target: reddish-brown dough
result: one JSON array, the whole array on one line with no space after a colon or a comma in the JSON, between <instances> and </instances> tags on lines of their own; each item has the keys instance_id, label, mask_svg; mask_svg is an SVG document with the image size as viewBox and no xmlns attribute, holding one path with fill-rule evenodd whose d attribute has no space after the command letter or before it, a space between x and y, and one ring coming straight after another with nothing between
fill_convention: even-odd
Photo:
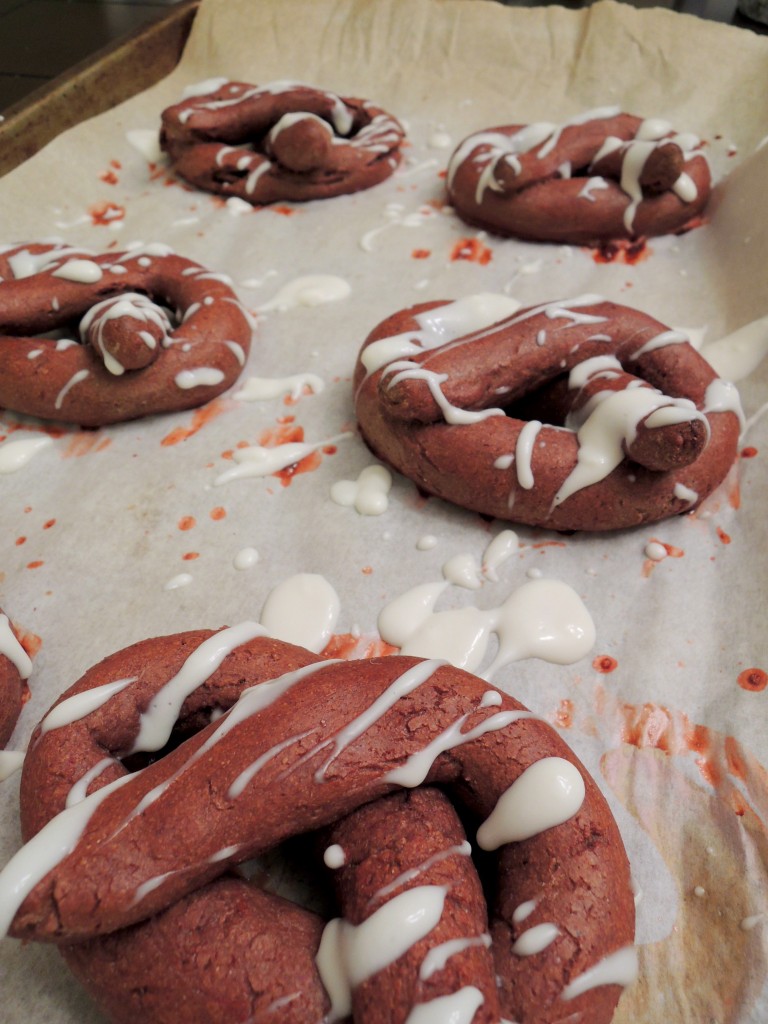
<instances>
[{"instance_id":1,"label":"reddish-brown dough","mask_svg":"<svg viewBox=\"0 0 768 1024\"><path fill-rule=\"evenodd\" d=\"M4 747L10 738L12 734L24 703L25 689L25 682L15 663L0 651L0 747ZM18 639L12 624L8 626ZM0 615L4 614L0 607Z\"/></svg>"},{"instance_id":2,"label":"reddish-brown dough","mask_svg":"<svg viewBox=\"0 0 768 1024\"><path fill-rule=\"evenodd\" d=\"M404 131L396 119L370 101L340 96L294 82L260 86L227 81L210 92L185 99L162 112L161 145L177 175L199 188L259 205L283 201L303 201L333 197L369 188L388 178L399 164Z\"/></svg>"},{"instance_id":3,"label":"reddish-brown dough","mask_svg":"<svg viewBox=\"0 0 768 1024\"><path fill-rule=\"evenodd\" d=\"M362 435L373 452L430 494L497 519L565 531L604 531L637 526L688 511L700 503L723 479L735 461L740 427L735 411L706 411L709 439L703 418L650 430L641 423L631 452L639 461L623 460L609 475L555 504L556 495L576 465L579 447L575 432L546 422L547 415L560 416L574 403L562 381L573 367L594 356L614 355L624 367L668 397L689 399L700 412L706 409L707 389L718 377L701 355L687 342L663 345L636 356L643 345L670 329L642 312L594 297L594 301L572 300L577 314L598 319L582 323L570 321L568 300L525 309L487 329L408 356L409 362L442 378L441 391L451 405L471 411L502 407L508 412L463 425L447 423L426 382L414 379L396 381L385 365L368 374L362 360L367 347L378 340L420 329L416 316L446 303L426 303L397 312L373 329L360 351L354 378L357 417ZM513 456L527 419L544 422L531 453L532 488L521 486ZM625 373L619 384L633 379Z\"/></svg>"},{"instance_id":4,"label":"reddish-brown dough","mask_svg":"<svg viewBox=\"0 0 768 1024\"><path fill-rule=\"evenodd\" d=\"M617 828L597 786L552 728L487 683L448 665L395 656L361 662L324 662L302 649L260 636L237 646L183 704L178 723L183 734L215 720L108 795L94 812L73 852L32 889L14 918L11 934L63 943L86 939L88 945L65 952L82 978L110 978L126 937L160 925L170 935L178 921L190 924L227 911L207 910L206 888L230 866L301 832L331 825L328 841L349 845L349 856L339 878L345 912L355 918L367 896L459 837L452 813L436 808L417 839L413 830L434 797L409 792L390 813L395 839L383 841L382 809L362 806L399 788L385 776L459 721L464 732L501 713L498 725L436 757L424 781L448 787L474 822L485 819L513 780L541 757L563 757L576 766L585 783L585 799L579 811L563 824L504 847L490 858L496 865L497 906L503 908L501 927L514 936L523 929L511 920L515 906L534 897L538 903L532 920L561 921L563 932L539 957L514 957L509 950L493 950L507 982L501 1013L524 1024L549 1024L562 1018L564 985L605 956L633 942L634 912L627 861ZM28 840L63 806L71 786L106 756L113 760L89 785L92 792L127 772L119 759L134 747L140 712L212 632L200 631L145 641L109 657L89 671L62 699L117 679L137 679L85 718L32 736L21 782L22 830ZM287 690L201 750L227 719L219 716L246 688L259 686L309 665ZM568 1010L601 1024L610 1020L621 988L607 984L568 1002ZM470 976L482 988L487 971L476 951L430 979L430 998ZM476 883L469 874L461 882L467 905L445 927L469 928L472 936L484 927L484 909L478 908ZM396 683L403 692L376 720L354 733L347 746L335 747L339 732L362 715ZM232 781L266 752L259 771L240 796L227 796ZM144 795L178 771L174 784L129 821L130 812ZM400 989L418 967L405 955L386 985ZM463 877L453 859L432 864L428 878ZM184 943L171 955L189 964ZM301 959L286 947L280 962ZM417 676L414 686L402 686L408 671ZM137 902L138 888L148 881L148 890ZM189 1015L194 1024L211 1018Z\"/></svg>"},{"instance_id":5,"label":"reddish-brown dough","mask_svg":"<svg viewBox=\"0 0 768 1024\"><path fill-rule=\"evenodd\" d=\"M708 201L712 179L705 156L698 150L688 155L674 142L661 140L649 157L639 179L643 194L629 225L624 220L632 199L621 185L622 163L627 144L633 143L643 119L624 113L613 116L592 118L581 124L564 126L551 150L547 141L506 158L504 148L494 145L493 136L508 138L529 127L520 124L490 128L462 141L450 161L447 184L449 200L461 218L470 224L498 234L528 240L590 245L608 241L642 238L685 231L699 219ZM682 173L687 174L697 191L694 198L681 198L671 189ZM621 140L625 146L595 160L609 137ZM597 177L603 180L596 188L586 183ZM487 169L496 161L489 179Z\"/></svg>"},{"instance_id":6,"label":"reddish-brown dough","mask_svg":"<svg viewBox=\"0 0 768 1024\"><path fill-rule=\"evenodd\" d=\"M226 390L240 375L251 344L251 323L226 278L161 246L149 246L134 252L94 254L59 245L35 243L15 246L0 253L0 406L20 413L92 427L200 406ZM154 323L138 321L134 315L105 322L104 346L114 358L127 355L123 374L109 371L101 347L93 342L99 322L95 321L83 342L79 337L79 324L93 306L128 293L148 296L156 306L158 316L169 318L172 329L164 336ZM93 281L72 280L66 267L82 262ZM139 337L126 338L126 328L137 325L155 339L155 348ZM54 331L66 340L43 336ZM19 266L26 265L23 276L16 276Z\"/></svg>"}]
</instances>

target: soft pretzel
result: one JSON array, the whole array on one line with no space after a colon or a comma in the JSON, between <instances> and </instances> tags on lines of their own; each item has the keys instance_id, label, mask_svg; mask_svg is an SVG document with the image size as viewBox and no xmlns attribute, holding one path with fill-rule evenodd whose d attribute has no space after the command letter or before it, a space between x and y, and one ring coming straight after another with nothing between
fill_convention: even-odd
<instances>
[{"instance_id":1,"label":"soft pretzel","mask_svg":"<svg viewBox=\"0 0 768 1024\"><path fill-rule=\"evenodd\" d=\"M10 738L24 703L25 680L30 676L32 666L31 662L6 614L0 608L0 747L4 747Z\"/></svg>"},{"instance_id":2,"label":"soft pretzel","mask_svg":"<svg viewBox=\"0 0 768 1024\"><path fill-rule=\"evenodd\" d=\"M278 81L259 86L238 82L215 82L211 91L193 95L163 111L160 142L178 176L201 189L241 199L256 205L327 198L367 189L389 177L399 164L404 131L396 119L367 100L344 97L292 81Z\"/></svg>"},{"instance_id":3,"label":"soft pretzel","mask_svg":"<svg viewBox=\"0 0 768 1024\"><path fill-rule=\"evenodd\" d=\"M627 860L615 823L594 781L550 726L500 691L446 663L394 656L360 663L324 661L302 649L267 638L259 626L243 623L218 631L198 631L144 641L104 659L63 695L32 736L21 780L22 831L27 843L0 875L0 913L13 936L58 942L77 974L110 1012L130 996L132 1010L114 1010L115 1020L171 1021L174 995L188 1024L222 1018L206 1016L205 1001L220 999L232 1020L261 1019L254 1000L285 1022L341 1018L352 1005L356 1021L446 1020L449 1007L465 1022L496 1021L500 1013L523 1023L556 1021L578 1012L596 1024L608 1021L632 972L634 911ZM285 912L275 897L249 896L246 882L222 877L227 869L301 833L319 829L326 862L336 874L346 921L335 920L320 933L316 921ZM462 828L434 784L456 798L496 876L490 927ZM251 975L251 959L263 956L278 969ZM138 983L134 956L153 965L145 984ZM129 776L126 766L149 753L151 764ZM293 1001L303 1001L305 1015L291 1016Z\"/></svg>"},{"instance_id":4,"label":"soft pretzel","mask_svg":"<svg viewBox=\"0 0 768 1024\"><path fill-rule=\"evenodd\" d=\"M490 128L465 138L453 153L448 167L447 188L450 201L463 221L499 234L537 241L585 244L682 232L693 225L707 204L710 188L710 171L697 136L675 133L668 121L642 118L607 108L587 112L560 125L541 123Z\"/></svg>"},{"instance_id":5,"label":"soft pretzel","mask_svg":"<svg viewBox=\"0 0 768 1024\"><path fill-rule=\"evenodd\" d=\"M591 295L526 308L503 318L493 296L471 296L453 303L426 303L394 314L375 328L364 343L355 371L356 409L362 436L376 454L430 493L472 510L504 520L565 531L620 529L662 519L694 508L722 481L736 456L741 414L736 389L720 379L680 332L673 331L644 313Z\"/></svg>"},{"instance_id":6,"label":"soft pretzel","mask_svg":"<svg viewBox=\"0 0 768 1024\"><path fill-rule=\"evenodd\" d=\"M173 253L167 246L156 244L121 253L95 254L61 244L33 243L8 247L0 252L0 406L19 412L91 427L200 406L232 385L244 366L251 340L251 323L225 275L212 273L199 264Z\"/></svg>"}]
</instances>

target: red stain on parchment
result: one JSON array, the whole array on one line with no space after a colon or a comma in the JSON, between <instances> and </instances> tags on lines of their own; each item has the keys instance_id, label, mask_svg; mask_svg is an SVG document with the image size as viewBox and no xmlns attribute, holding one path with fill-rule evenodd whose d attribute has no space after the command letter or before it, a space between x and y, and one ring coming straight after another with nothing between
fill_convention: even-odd
<instances>
[{"instance_id":1,"label":"red stain on parchment","mask_svg":"<svg viewBox=\"0 0 768 1024\"><path fill-rule=\"evenodd\" d=\"M200 557L199 552L191 551L183 554L182 559L186 561L191 561L195 560Z\"/></svg>"},{"instance_id":2,"label":"red stain on parchment","mask_svg":"<svg viewBox=\"0 0 768 1024\"><path fill-rule=\"evenodd\" d=\"M592 666L594 669L602 674L608 674L613 672L618 667L618 663L616 659L609 655L598 655L593 659Z\"/></svg>"},{"instance_id":3,"label":"red stain on parchment","mask_svg":"<svg viewBox=\"0 0 768 1024\"><path fill-rule=\"evenodd\" d=\"M27 564L26 568L31 569L35 569L39 568L44 565L44 560L35 560L28 563Z\"/></svg>"},{"instance_id":4,"label":"red stain on parchment","mask_svg":"<svg viewBox=\"0 0 768 1024\"><path fill-rule=\"evenodd\" d=\"M196 520L194 516L188 515L182 517L177 524L180 531L188 531L195 527L196 524Z\"/></svg>"},{"instance_id":5,"label":"red stain on parchment","mask_svg":"<svg viewBox=\"0 0 768 1024\"><path fill-rule=\"evenodd\" d=\"M15 543L16 546L20 546L27 542L27 536L22 535L22 536L17 537Z\"/></svg>"},{"instance_id":6,"label":"red stain on parchment","mask_svg":"<svg viewBox=\"0 0 768 1024\"><path fill-rule=\"evenodd\" d=\"M211 519L215 521L219 521L225 518L227 514L226 509L220 506L217 506L212 509L209 514Z\"/></svg>"},{"instance_id":7,"label":"red stain on parchment","mask_svg":"<svg viewBox=\"0 0 768 1024\"><path fill-rule=\"evenodd\" d=\"M421 260L429 258L431 255L431 250L421 248L417 248L412 251L411 256L414 259Z\"/></svg>"},{"instance_id":8,"label":"red stain on parchment","mask_svg":"<svg viewBox=\"0 0 768 1024\"><path fill-rule=\"evenodd\" d=\"M756 457L758 454L758 449L752 446L747 446L741 450L740 455L741 458L750 459Z\"/></svg>"},{"instance_id":9,"label":"red stain on parchment","mask_svg":"<svg viewBox=\"0 0 768 1024\"><path fill-rule=\"evenodd\" d=\"M721 528L717 526L716 530L718 537L723 544L727 545L731 543L731 537Z\"/></svg>"},{"instance_id":10,"label":"red stain on parchment","mask_svg":"<svg viewBox=\"0 0 768 1024\"><path fill-rule=\"evenodd\" d=\"M451 261L463 260L477 263L481 265L486 265L491 261L493 254L491 249L485 245L477 238L461 238L454 245L451 251L450 257Z\"/></svg>"},{"instance_id":11,"label":"red stain on parchment","mask_svg":"<svg viewBox=\"0 0 768 1024\"><path fill-rule=\"evenodd\" d=\"M745 690L753 692L760 692L766 689L768 685L768 673L759 668L748 668L740 673L737 679L738 685Z\"/></svg>"},{"instance_id":12,"label":"red stain on parchment","mask_svg":"<svg viewBox=\"0 0 768 1024\"><path fill-rule=\"evenodd\" d=\"M53 518L46 521L43 525L43 530L47 530L53 527L56 523L56 519Z\"/></svg>"},{"instance_id":13,"label":"red stain on parchment","mask_svg":"<svg viewBox=\"0 0 768 1024\"><path fill-rule=\"evenodd\" d=\"M99 431L82 431L74 434L69 438L61 451L62 458L81 457L90 453L102 451L109 447L112 442L110 438Z\"/></svg>"},{"instance_id":14,"label":"red stain on parchment","mask_svg":"<svg viewBox=\"0 0 768 1024\"><path fill-rule=\"evenodd\" d=\"M125 218L126 211L124 207L112 202L105 201L90 207L88 210L93 226L106 226Z\"/></svg>"},{"instance_id":15,"label":"red stain on parchment","mask_svg":"<svg viewBox=\"0 0 768 1024\"><path fill-rule=\"evenodd\" d=\"M103 172L99 175L100 180L111 185L116 185L119 180L117 172L122 169L122 165L120 161L114 159L110 161L108 169Z\"/></svg>"},{"instance_id":16,"label":"red stain on parchment","mask_svg":"<svg viewBox=\"0 0 768 1024\"><path fill-rule=\"evenodd\" d=\"M574 708L572 700L565 698L560 701L557 711L555 714L555 725L560 728L570 728L573 723L573 714Z\"/></svg>"},{"instance_id":17,"label":"red stain on parchment","mask_svg":"<svg viewBox=\"0 0 768 1024\"><path fill-rule=\"evenodd\" d=\"M283 205L272 206L272 212L276 213L283 216L292 216L298 212L295 208Z\"/></svg>"},{"instance_id":18,"label":"red stain on parchment","mask_svg":"<svg viewBox=\"0 0 768 1024\"><path fill-rule=\"evenodd\" d=\"M387 656L397 653L398 648L388 644L379 638L368 639L349 633L333 634L321 654L322 658L341 658L347 660L356 660Z\"/></svg>"},{"instance_id":19,"label":"red stain on parchment","mask_svg":"<svg viewBox=\"0 0 768 1024\"><path fill-rule=\"evenodd\" d=\"M193 412L189 425L175 428L160 441L162 447L173 446L186 440L196 434L208 424L229 409L229 403L215 398L210 402Z\"/></svg>"}]
</instances>

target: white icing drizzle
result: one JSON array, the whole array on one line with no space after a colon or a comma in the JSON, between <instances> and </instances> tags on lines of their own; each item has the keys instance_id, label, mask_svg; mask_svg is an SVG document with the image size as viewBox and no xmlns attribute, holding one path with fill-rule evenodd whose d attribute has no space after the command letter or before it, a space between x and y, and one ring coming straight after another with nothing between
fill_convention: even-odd
<instances>
[{"instance_id":1,"label":"white icing drizzle","mask_svg":"<svg viewBox=\"0 0 768 1024\"><path fill-rule=\"evenodd\" d=\"M525 840L572 818L581 808L585 794L584 782L580 772L571 762L559 757L547 757L536 761L525 770L499 798L493 811L477 830L477 843L483 850L492 851L507 843Z\"/></svg>"},{"instance_id":2,"label":"white icing drizzle","mask_svg":"<svg viewBox=\"0 0 768 1024\"><path fill-rule=\"evenodd\" d=\"M351 286L345 279L332 275L307 275L289 282L282 286L272 299L256 308L257 313L276 311L283 312L301 306L311 307L343 300L351 294Z\"/></svg>"},{"instance_id":3,"label":"white icing drizzle","mask_svg":"<svg viewBox=\"0 0 768 1024\"><path fill-rule=\"evenodd\" d=\"M471 1024L476 1012L485 1000L482 993L476 986L466 986L457 991L414 1006L406 1019L405 1024Z\"/></svg>"},{"instance_id":4,"label":"white icing drizzle","mask_svg":"<svg viewBox=\"0 0 768 1024\"><path fill-rule=\"evenodd\" d=\"M537 900L528 900L518 905L513 912L512 919L513 923L520 924L532 914L537 904Z\"/></svg>"},{"instance_id":5,"label":"white icing drizzle","mask_svg":"<svg viewBox=\"0 0 768 1024\"><path fill-rule=\"evenodd\" d=\"M331 1000L331 1009L327 1021L336 1021L351 1014L352 989L405 954L416 943L430 933L439 922L443 912L446 889L440 886L421 886L403 892L376 910L372 915L357 926L338 918L331 920L324 929L316 960L321 979Z\"/></svg>"},{"instance_id":6,"label":"white icing drizzle","mask_svg":"<svg viewBox=\"0 0 768 1024\"><path fill-rule=\"evenodd\" d=\"M270 761L284 750L306 738L314 730L310 729L299 734L291 736L271 747L251 763L247 768L240 772L230 786L227 792L227 797L232 800L236 800L245 790L248 785L263 767Z\"/></svg>"},{"instance_id":7,"label":"white icing drizzle","mask_svg":"<svg viewBox=\"0 0 768 1024\"><path fill-rule=\"evenodd\" d=\"M294 401L300 398L305 388L310 390L313 394L319 394L325 389L324 381L317 375L308 372L291 375L281 378L270 378L250 377L245 380L242 387L232 396L242 401L262 401L269 400L287 395Z\"/></svg>"},{"instance_id":8,"label":"white icing drizzle","mask_svg":"<svg viewBox=\"0 0 768 1024\"><path fill-rule=\"evenodd\" d=\"M41 723L40 730L41 735L51 730L69 725L84 718L107 703L114 695L119 693L136 681L138 677L130 677L117 680L83 691L61 701L45 716Z\"/></svg>"},{"instance_id":9,"label":"white icing drizzle","mask_svg":"<svg viewBox=\"0 0 768 1024\"><path fill-rule=\"evenodd\" d=\"M675 484L673 491L674 497L680 500L688 502L692 504L696 503L698 499L698 493L694 490L679 482Z\"/></svg>"},{"instance_id":10,"label":"white icing drizzle","mask_svg":"<svg viewBox=\"0 0 768 1024\"><path fill-rule=\"evenodd\" d=\"M179 671L156 693L139 719L140 726L131 752L160 750L169 739L184 700L208 679L237 647L259 636L265 635L266 629L257 623L246 621L236 626L225 628L202 642L186 660Z\"/></svg>"},{"instance_id":11,"label":"white icing drizzle","mask_svg":"<svg viewBox=\"0 0 768 1024\"><path fill-rule=\"evenodd\" d=\"M243 571L252 568L259 560L259 554L258 550L252 547L246 547L237 552L233 560L234 568L239 571Z\"/></svg>"},{"instance_id":12,"label":"white icing drizzle","mask_svg":"<svg viewBox=\"0 0 768 1024\"><path fill-rule=\"evenodd\" d=\"M52 438L46 435L42 435L38 437L28 438L12 441L5 441L0 447L0 474L5 474L15 472L27 465L38 452L52 443Z\"/></svg>"},{"instance_id":13,"label":"white icing drizzle","mask_svg":"<svg viewBox=\"0 0 768 1024\"><path fill-rule=\"evenodd\" d=\"M523 488L529 490L534 487L534 477L532 469L532 459L535 442L542 427L541 421L533 420L526 422L519 434L515 450L515 464L518 484Z\"/></svg>"},{"instance_id":14,"label":"white icing drizzle","mask_svg":"<svg viewBox=\"0 0 768 1024\"><path fill-rule=\"evenodd\" d=\"M97 283L103 275L102 268L95 261L83 259L73 259L66 262L51 272L52 276L79 283Z\"/></svg>"},{"instance_id":15,"label":"white icing drizzle","mask_svg":"<svg viewBox=\"0 0 768 1024\"><path fill-rule=\"evenodd\" d=\"M343 848L340 844L332 844L324 850L323 858L324 862L327 867L332 870L337 870L346 864L346 854Z\"/></svg>"},{"instance_id":16,"label":"white icing drizzle","mask_svg":"<svg viewBox=\"0 0 768 1024\"><path fill-rule=\"evenodd\" d=\"M276 639L302 646L314 652L320 652L328 642L337 622L340 610L340 600L334 588L323 576L317 574L301 573L288 578L273 588L264 604L261 615L261 624L268 634Z\"/></svg>"},{"instance_id":17,"label":"white icing drizzle","mask_svg":"<svg viewBox=\"0 0 768 1024\"><path fill-rule=\"evenodd\" d=\"M426 551L431 550L438 545L438 538L432 534L425 534L418 539L415 546L420 551Z\"/></svg>"},{"instance_id":18,"label":"white icing drizzle","mask_svg":"<svg viewBox=\"0 0 768 1024\"><path fill-rule=\"evenodd\" d=\"M388 897L403 885L407 884L420 874L446 859L455 856L471 856L471 844L466 840L461 843L437 852L419 864L399 874L394 880L377 890L368 900L368 904L377 902Z\"/></svg>"},{"instance_id":19,"label":"white icing drizzle","mask_svg":"<svg viewBox=\"0 0 768 1024\"><path fill-rule=\"evenodd\" d=\"M542 923L532 927L521 934L512 945L512 952L516 955L524 957L538 954L550 946L553 941L561 934L560 930L554 923Z\"/></svg>"},{"instance_id":20,"label":"white icing drizzle","mask_svg":"<svg viewBox=\"0 0 768 1024\"><path fill-rule=\"evenodd\" d=\"M166 582L163 589L167 591L173 591L188 586L193 582L193 578L192 574L184 572L175 575Z\"/></svg>"},{"instance_id":21,"label":"white icing drizzle","mask_svg":"<svg viewBox=\"0 0 768 1024\"><path fill-rule=\"evenodd\" d=\"M571 1000L586 992L603 985L616 984L626 987L636 980L638 972L637 952L635 946L627 946L607 956L567 985L560 996L562 1000Z\"/></svg>"},{"instance_id":22,"label":"white icing drizzle","mask_svg":"<svg viewBox=\"0 0 768 1024\"><path fill-rule=\"evenodd\" d=\"M344 432L329 438L314 443L292 442L271 447L251 446L234 450L232 456L236 465L220 474L214 481L216 487L234 480L252 477L262 477L270 475L297 463L318 450L353 436L352 432Z\"/></svg>"},{"instance_id":23,"label":"white icing drizzle","mask_svg":"<svg viewBox=\"0 0 768 1024\"><path fill-rule=\"evenodd\" d=\"M578 198L583 198L591 202L595 202L596 198L593 192L608 189L609 185L606 179L600 176L593 176L588 178L586 182L578 194Z\"/></svg>"},{"instance_id":24,"label":"white icing drizzle","mask_svg":"<svg viewBox=\"0 0 768 1024\"><path fill-rule=\"evenodd\" d=\"M393 769L385 775L385 781L407 788L416 788L424 782L434 762L440 754L494 731L500 730L517 721L538 717L533 712L509 710L497 713L486 718L478 725L469 730L463 731L471 713L464 714L447 727L422 749L409 756L403 764Z\"/></svg>"},{"instance_id":25,"label":"white icing drizzle","mask_svg":"<svg viewBox=\"0 0 768 1024\"><path fill-rule=\"evenodd\" d=\"M89 370L83 369L74 373L67 383L62 387L57 396L54 403L54 407L58 410L62 407L64 400L72 388L86 379L89 375Z\"/></svg>"},{"instance_id":26,"label":"white icing drizzle","mask_svg":"<svg viewBox=\"0 0 768 1024\"><path fill-rule=\"evenodd\" d=\"M32 672L32 661L11 628L7 614L0 613L0 654L6 657L15 667L22 679L27 679Z\"/></svg>"},{"instance_id":27,"label":"white icing drizzle","mask_svg":"<svg viewBox=\"0 0 768 1024\"><path fill-rule=\"evenodd\" d=\"M220 384L224 379L225 374L221 370L211 367L199 367L199 368L183 370L176 374L174 381L177 387L183 390L188 390L202 386L214 386Z\"/></svg>"},{"instance_id":28,"label":"white icing drizzle","mask_svg":"<svg viewBox=\"0 0 768 1024\"><path fill-rule=\"evenodd\" d=\"M479 573L479 568L473 556L469 553L460 553L453 556L444 563L442 569L443 576L449 583L472 590L478 589L483 585Z\"/></svg>"},{"instance_id":29,"label":"white icing drizzle","mask_svg":"<svg viewBox=\"0 0 768 1024\"><path fill-rule=\"evenodd\" d=\"M656 541L649 541L645 548L645 556L653 561L662 561L667 555L667 551L664 545Z\"/></svg>"},{"instance_id":30,"label":"white icing drizzle","mask_svg":"<svg viewBox=\"0 0 768 1024\"><path fill-rule=\"evenodd\" d=\"M22 768L25 756L23 752L0 750L0 782L5 781Z\"/></svg>"},{"instance_id":31,"label":"white icing drizzle","mask_svg":"<svg viewBox=\"0 0 768 1024\"><path fill-rule=\"evenodd\" d=\"M100 760L95 764L72 786L67 794L65 805L67 808L79 803L86 798L88 788L93 780L99 776L102 772L115 763L112 757L107 757Z\"/></svg>"},{"instance_id":32,"label":"white icing drizzle","mask_svg":"<svg viewBox=\"0 0 768 1024\"><path fill-rule=\"evenodd\" d=\"M481 611L473 606L434 613L434 606L446 583L422 584L396 598L382 609L378 617L378 628L383 640L401 648L401 653L423 657L437 657L472 672L478 672L485 656L491 635L496 634L500 646L491 664L481 675L489 680L497 670L513 661L534 657L558 664L571 664L585 656L594 644L595 627L586 607L573 589L561 581L536 579L527 581L514 591L500 606Z\"/></svg>"},{"instance_id":33,"label":"white icing drizzle","mask_svg":"<svg viewBox=\"0 0 768 1024\"><path fill-rule=\"evenodd\" d=\"M485 933L477 936L451 939L431 948L423 959L419 971L420 980L427 980L436 972L443 969L450 958L460 954L468 949L477 947L490 948L491 938L489 934Z\"/></svg>"},{"instance_id":34,"label":"white icing drizzle","mask_svg":"<svg viewBox=\"0 0 768 1024\"><path fill-rule=\"evenodd\" d=\"M741 327L730 334L715 341L706 344L701 351L704 356L719 376L734 382L743 379L755 370L768 353L768 314Z\"/></svg>"},{"instance_id":35,"label":"white icing drizzle","mask_svg":"<svg viewBox=\"0 0 768 1024\"><path fill-rule=\"evenodd\" d=\"M426 383L446 422L452 424L464 425L478 422L493 416L506 415L502 408L491 408L475 411L466 410L453 405L447 400L440 387L449 377L445 374L438 374L407 360L400 360L392 363L385 369L385 374L394 373L395 375L389 383L387 387L393 387L404 380L421 380Z\"/></svg>"},{"instance_id":36,"label":"white icing drizzle","mask_svg":"<svg viewBox=\"0 0 768 1024\"><path fill-rule=\"evenodd\" d=\"M743 430L746 423L738 391L733 384L720 378L716 378L708 386L705 393L705 399L703 412L731 412L736 415Z\"/></svg>"},{"instance_id":37,"label":"white icing drizzle","mask_svg":"<svg viewBox=\"0 0 768 1024\"><path fill-rule=\"evenodd\" d=\"M353 507L360 515L375 516L383 514L388 509L388 495L392 485L392 474L383 466L377 464L365 467L354 481L346 480L338 481L331 486L330 495L335 503L344 507Z\"/></svg>"}]
</instances>

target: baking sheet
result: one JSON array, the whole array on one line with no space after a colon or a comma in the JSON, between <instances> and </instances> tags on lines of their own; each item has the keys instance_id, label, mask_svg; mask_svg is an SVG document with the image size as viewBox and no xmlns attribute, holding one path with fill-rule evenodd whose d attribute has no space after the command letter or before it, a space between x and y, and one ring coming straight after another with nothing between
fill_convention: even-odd
<instances>
[{"instance_id":1,"label":"baking sheet","mask_svg":"<svg viewBox=\"0 0 768 1024\"><path fill-rule=\"evenodd\" d=\"M390 312L416 302L499 290L527 305L591 291L636 306L707 344L767 313L768 217L763 195L768 165L768 41L751 33L671 13L602 2L584 11L511 9L483 0L406 0L261 3L203 0L183 60L170 76L137 97L63 135L0 182L4 242L56 237L100 251L157 241L226 274L257 319L253 350L241 380L312 373L324 383L317 393L255 401L237 399L238 386L207 409L94 431L60 428L22 469L0 476L0 602L37 648L28 704L11 743L18 750L56 695L105 654L147 636L259 618L269 593L298 573L317 574L337 592L340 608L332 631L354 656L376 645L380 609L415 585L443 580L443 563L463 553L479 564L490 541L506 527L424 497L396 475L384 514L366 517L330 499L331 487L375 462L356 435L349 381L358 347L370 329ZM563 536L517 527L520 549L476 588L449 584L436 607L495 607L534 573L566 582L579 594L597 626L594 650L572 667L526 659L499 671L493 681L554 722L598 779L620 822L637 882L641 981L623 996L616 1020L756 1024L768 1017L768 862L765 710L768 691L750 688L749 669L768 669L762 617L768 527L764 514L765 364L738 383L749 423L738 468L699 513L620 535ZM653 240L639 261L600 263L589 250L496 239L467 229L444 205L442 174L453 145L471 131L501 123L559 119L609 103L702 135L718 185L708 225L678 238ZM312 204L252 210L180 187L150 156L160 111L191 85L216 75L258 83L291 78L381 103L406 123L410 142L404 165L391 180L366 193ZM8 1020L97 1022L101 1019L50 948L0 943L0 978ZM299 439L319 447L294 475L216 482L239 446ZM307 275L331 276L339 286L335 301L267 309L282 288ZM18 847L17 780L0 785L0 863ZM5 414L0 446L41 434L41 425ZM248 569L235 568L236 555L250 547L260 556ZM645 553L652 539L666 545L667 557L655 562Z\"/></svg>"}]
</instances>

